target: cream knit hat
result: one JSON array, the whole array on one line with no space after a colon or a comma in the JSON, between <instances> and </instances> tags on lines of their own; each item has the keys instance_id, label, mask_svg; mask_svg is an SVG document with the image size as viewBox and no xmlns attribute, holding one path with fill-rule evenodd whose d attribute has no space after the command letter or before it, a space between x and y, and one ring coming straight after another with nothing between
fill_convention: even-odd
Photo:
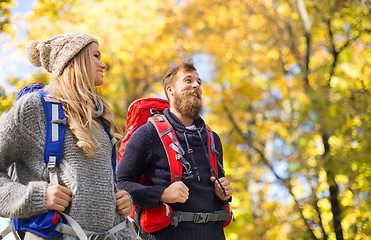
<instances>
[{"instance_id":1,"label":"cream knit hat","mask_svg":"<svg viewBox=\"0 0 371 240\"><path fill-rule=\"evenodd\" d=\"M29 61L35 66L39 67L43 67L49 72L57 76L61 75L64 68L71 59L83 48L87 45L92 42L98 43L97 39L87 34L69 33L70 34L57 35L48 40L42 41L36 40L30 41L26 48L26 54Z\"/></svg>"}]
</instances>

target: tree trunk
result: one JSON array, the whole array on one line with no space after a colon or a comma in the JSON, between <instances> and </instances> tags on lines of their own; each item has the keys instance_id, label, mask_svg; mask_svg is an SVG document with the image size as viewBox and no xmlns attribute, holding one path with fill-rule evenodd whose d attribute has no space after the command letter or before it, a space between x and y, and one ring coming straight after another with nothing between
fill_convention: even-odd
<instances>
[{"instance_id":1,"label":"tree trunk","mask_svg":"<svg viewBox=\"0 0 371 240\"><path fill-rule=\"evenodd\" d=\"M330 168L326 168L328 182L330 187L329 186L331 208L333 216L333 224L337 240L343 240L343 236L341 222L341 211L338 196L339 189L334 177L334 176L329 169ZM328 142L329 138L329 134L323 134L322 137L324 147L325 151L323 156L325 157L325 156L329 154L330 146Z\"/></svg>"},{"instance_id":2,"label":"tree trunk","mask_svg":"<svg viewBox=\"0 0 371 240\"><path fill-rule=\"evenodd\" d=\"M339 203L337 196L338 196L339 189L337 184L333 177L331 176L332 175L328 176L328 181L330 185L330 200L332 209L333 219L333 223L336 236L336 240L343 240L343 235L341 223L341 211Z\"/></svg>"}]
</instances>

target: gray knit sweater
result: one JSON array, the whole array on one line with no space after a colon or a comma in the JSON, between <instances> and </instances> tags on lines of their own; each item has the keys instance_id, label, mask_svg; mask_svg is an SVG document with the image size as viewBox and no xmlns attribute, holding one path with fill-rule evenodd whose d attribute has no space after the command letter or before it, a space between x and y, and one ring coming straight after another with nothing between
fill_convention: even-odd
<instances>
[{"instance_id":1,"label":"gray knit sweater","mask_svg":"<svg viewBox=\"0 0 371 240\"><path fill-rule=\"evenodd\" d=\"M29 93L16 102L14 106L0 121L0 216L26 218L38 214L47 212L46 205L46 188L49 180L47 168L43 160L43 152L45 137L45 115L43 105L38 93ZM101 131L94 133L100 144L96 151L94 159L89 159L85 156L83 151L76 146L77 140L68 127L66 128L62 161L57 167L59 184L68 187L72 192L72 200L65 212L76 220L84 230L103 232L111 228L123 220L123 216L118 215L116 211L115 190L115 184L111 158L113 145L105 131L103 124L99 117L103 111L103 107L101 103L94 114L94 118L99 124ZM12 181L6 171L12 163L16 163L16 171L19 182ZM133 239L129 231L125 229L118 234L119 239ZM25 239L40 239L40 237L27 232ZM64 235L62 239L76 239L73 237Z\"/></svg>"}]
</instances>

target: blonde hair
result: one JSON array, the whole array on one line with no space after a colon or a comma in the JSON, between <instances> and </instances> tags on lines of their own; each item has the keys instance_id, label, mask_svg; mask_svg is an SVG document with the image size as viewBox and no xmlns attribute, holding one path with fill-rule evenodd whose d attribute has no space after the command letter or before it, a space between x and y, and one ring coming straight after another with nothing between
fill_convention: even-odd
<instances>
[{"instance_id":1,"label":"blonde hair","mask_svg":"<svg viewBox=\"0 0 371 240\"><path fill-rule=\"evenodd\" d=\"M91 159L95 157L96 147L99 143L95 137L93 132L100 132L98 123L93 118L94 107L97 106L97 91L95 87L95 79L96 75L95 66L93 60L93 54L91 48L91 44L88 44L69 62L59 77L53 78L47 88L51 96L62 102L68 124L70 129L77 139L77 146L84 151L85 155ZM114 115L107 103L107 102L102 99L104 110L102 116L103 121L108 125L111 136L120 141L122 138L121 130L115 120Z\"/></svg>"}]
</instances>

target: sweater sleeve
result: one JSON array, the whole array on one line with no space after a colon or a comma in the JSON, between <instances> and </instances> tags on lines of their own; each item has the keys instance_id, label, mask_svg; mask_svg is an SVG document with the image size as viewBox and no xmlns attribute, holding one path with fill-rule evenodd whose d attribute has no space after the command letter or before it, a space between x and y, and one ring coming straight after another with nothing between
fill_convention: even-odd
<instances>
[{"instance_id":1,"label":"sweater sleeve","mask_svg":"<svg viewBox=\"0 0 371 240\"><path fill-rule=\"evenodd\" d=\"M150 124L146 124L137 129L133 134L128 142L124 153L117 169L118 187L119 189L128 191L132 197L134 205L142 207L155 207L160 206L160 198L166 186L154 185L150 186L139 183L142 176L146 174L147 170L151 165L154 160L152 152L153 138L158 136L156 131Z\"/></svg>"},{"instance_id":2,"label":"sweater sleeve","mask_svg":"<svg viewBox=\"0 0 371 240\"><path fill-rule=\"evenodd\" d=\"M43 124L42 121L45 117L41 100L37 94L28 94L16 102L15 106L0 120L0 216L5 217L21 217L23 218L46 212L46 190L47 182L42 180L42 169L45 169L41 164L45 165L43 161L43 155L44 135L41 129L45 127L45 119ZM8 168L15 162L16 171L19 176L20 182L13 181L8 174Z\"/></svg>"}]
</instances>

